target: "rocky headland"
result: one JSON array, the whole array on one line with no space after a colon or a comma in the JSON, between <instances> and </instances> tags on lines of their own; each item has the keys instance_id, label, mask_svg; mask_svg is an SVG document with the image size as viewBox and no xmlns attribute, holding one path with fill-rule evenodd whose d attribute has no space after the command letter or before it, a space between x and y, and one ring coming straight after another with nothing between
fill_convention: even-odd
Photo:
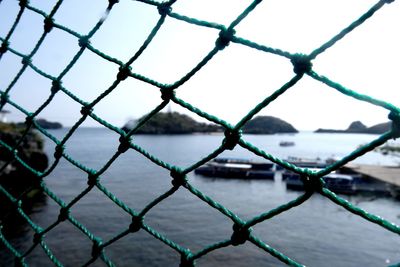
<instances>
[{"instance_id":1,"label":"rocky headland","mask_svg":"<svg viewBox=\"0 0 400 267\"><path fill-rule=\"evenodd\" d=\"M10 152L9 148L13 148L16 146L23 135L25 128L16 124L0 123L0 140L3 142L0 145L0 185L10 194L15 198L22 200L23 205L23 209L27 209L35 202L34 199L43 198L42 188L39 185L40 179L26 168L23 164L16 160L14 155L16 155L25 163L35 170L42 172L48 167L48 159L43 150L43 139L33 130L29 131L19 144L15 152ZM0 192L0 220L3 220L3 215L15 211L15 207L8 197L4 194ZM7 216L8 219L14 216Z\"/></svg>"},{"instance_id":2,"label":"rocky headland","mask_svg":"<svg viewBox=\"0 0 400 267\"><path fill-rule=\"evenodd\" d=\"M165 113L160 111L141 127L137 130L136 134L180 134L203 133L209 133L222 132L225 130L221 126L214 124L198 122L187 115L174 112ZM257 116L246 124L243 128L243 133L250 134L265 134L288 133L297 133L298 131L290 124L278 118L270 116ZM129 120L122 128L127 132L135 127L138 123L144 119L144 116L138 120Z\"/></svg>"},{"instance_id":3,"label":"rocky headland","mask_svg":"<svg viewBox=\"0 0 400 267\"><path fill-rule=\"evenodd\" d=\"M348 128L344 130L332 129L323 129L321 128L315 131L317 133L355 133L374 134L382 134L390 130L391 128L391 122L387 122L374 125L370 127L365 126L362 122L358 121L355 121L350 124Z\"/></svg>"},{"instance_id":4,"label":"rocky headland","mask_svg":"<svg viewBox=\"0 0 400 267\"><path fill-rule=\"evenodd\" d=\"M288 133L296 133L299 131L289 123L279 118L271 116L258 116L248 122L243 128L243 133L252 134L267 134Z\"/></svg>"}]
</instances>

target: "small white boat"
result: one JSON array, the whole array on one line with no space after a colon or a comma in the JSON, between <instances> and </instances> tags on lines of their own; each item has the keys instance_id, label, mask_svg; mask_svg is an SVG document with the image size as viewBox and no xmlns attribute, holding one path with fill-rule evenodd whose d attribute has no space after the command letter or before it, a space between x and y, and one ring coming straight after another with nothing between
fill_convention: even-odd
<instances>
[{"instance_id":1,"label":"small white boat","mask_svg":"<svg viewBox=\"0 0 400 267\"><path fill-rule=\"evenodd\" d=\"M281 141L279 144L280 146L285 147L293 146L296 144L292 141Z\"/></svg>"}]
</instances>

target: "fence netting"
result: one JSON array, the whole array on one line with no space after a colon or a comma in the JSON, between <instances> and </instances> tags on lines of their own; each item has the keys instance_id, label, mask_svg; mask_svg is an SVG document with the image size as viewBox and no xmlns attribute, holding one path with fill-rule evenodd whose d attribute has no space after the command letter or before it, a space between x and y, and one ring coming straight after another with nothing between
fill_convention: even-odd
<instances>
[{"instance_id":1,"label":"fence netting","mask_svg":"<svg viewBox=\"0 0 400 267\"><path fill-rule=\"evenodd\" d=\"M211 252L229 246L239 246L248 242L290 266L304 266L298 262L272 247L252 232L252 227L300 205L316 193L370 222L396 234L400 234L400 227L391 222L360 208L337 195L326 188L321 177L339 168L390 140L400 136L400 108L385 101L357 92L315 72L312 62L327 49L350 34L382 8L390 8L390 4L394 0L380 0L365 13L326 42L309 54L291 53L249 40L242 38L236 34L235 29L241 22L255 10L262 1L258 0L252 1L228 26L195 18L174 12L175 0L160 2L149 0L137 0L142 4L158 10L159 18L156 24L139 49L133 52L131 58L125 62L104 53L92 45L90 41L107 21L107 17L116 5L120 4L118 0L109 0L105 13L88 33L79 33L58 23L54 17L64 1L58 0L49 14L31 5L28 0L19 0L20 10L6 36L0 36L0 61L4 54L10 53L20 58L23 65L8 86L0 89L0 111L8 104L26 116L25 127L19 139L13 144L0 139L0 146L13 156L0 167L1 173L13 162L17 161L38 178L37 182L45 194L59 206L59 216L49 227L43 228L34 222L22 208L24 193L15 196L0 184L0 194L13 203L13 207L32 229L34 233L32 245L27 251L18 251L0 230L0 240L14 257L17 266L28 266L24 259L39 245L55 266L63 266L46 243L46 235L59 224L70 223L92 242L92 253L85 266L101 259L107 266L114 266L113 260L107 256L106 248L121 239L140 231L144 231L160 241L160 245L170 246L181 258L180 266L194 266L200 257L205 257ZM392 124L391 130L381 135L371 142L360 147L341 159L319 171L298 167L255 146L241 135L241 129L248 121L291 88L306 76L326 85L348 97L385 109ZM289 60L293 66L293 77L271 94L266 96L235 125L233 125L186 102L178 97L180 87L192 78L207 64L212 64L213 57L224 49L228 49L230 43L257 50L261 53L268 53ZM257 156L273 162L302 176L305 188L304 193L291 201L248 220L245 220L199 190L193 185L187 175L227 150L233 150L238 145ZM135 132L171 102L175 103L207 120L223 127L225 136L222 143L206 156L189 166L176 166L158 158L136 144L134 138ZM212 50L181 78L169 84L159 82L134 71L130 66L139 58L162 28L167 18L218 31ZM232 234L225 239L196 251L192 251L171 240L147 224L145 216L151 209L174 194L178 190L186 190L232 221ZM142 210L135 210L126 205L102 184L102 176L118 157L129 150L133 150L161 168L168 169L171 177L171 189L147 204ZM133 129L126 131L119 126L113 125L96 115L96 105L102 101L126 79L136 79L160 91L160 103L139 122ZM130 227L107 241L95 235L70 213L74 206L92 190L97 190L109 198L122 210L131 216ZM115 153L102 168L95 170L83 165L65 152L69 139L89 117L117 134L119 138L119 146L115 148ZM119 69L111 86L91 102L85 102L63 85L63 78L78 62L84 51L89 51L95 55L116 65ZM48 35L55 27L74 38L79 44L79 50L57 77L47 73L35 65L31 59L39 49ZM59 140L36 122L38 116L53 100L57 94L62 94L78 104L80 108L80 117L63 138ZM66 203L46 186L46 179L63 158L87 174L87 189L77 193L74 199ZM10 92L26 70L33 71L52 83L47 99L35 110L27 110L10 96ZM40 171L31 166L19 155L18 150L31 129L36 129L42 136L55 143L54 161L46 170ZM14 48L10 40L26 10L33 12L43 20L43 32L33 49L28 53L23 53Z\"/></svg>"}]
</instances>

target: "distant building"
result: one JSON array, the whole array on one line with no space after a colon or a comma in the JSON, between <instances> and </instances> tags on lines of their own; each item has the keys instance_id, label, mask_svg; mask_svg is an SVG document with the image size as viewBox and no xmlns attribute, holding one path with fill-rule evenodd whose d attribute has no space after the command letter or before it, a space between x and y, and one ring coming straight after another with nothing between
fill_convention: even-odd
<instances>
[{"instance_id":1,"label":"distant building","mask_svg":"<svg viewBox=\"0 0 400 267\"><path fill-rule=\"evenodd\" d=\"M6 114L10 113L9 111L5 110L0 110L0 122L5 123L7 122L7 118Z\"/></svg>"}]
</instances>

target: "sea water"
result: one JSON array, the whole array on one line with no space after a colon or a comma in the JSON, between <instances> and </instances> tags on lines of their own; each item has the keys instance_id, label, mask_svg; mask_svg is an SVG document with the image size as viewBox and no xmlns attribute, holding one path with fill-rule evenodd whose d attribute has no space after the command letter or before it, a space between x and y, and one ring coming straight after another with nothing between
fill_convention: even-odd
<instances>
[{"instance_id":1,"label":"sea water","mask_svg":"<svg viewBox=\"0 0 400 267\"><path fill-rule=\"evenodd\" d=\"M267 244L302 264L309 266L385 266L400 262L400 237L343 209L322 196L315 194L304 204L254 226L252 233ZM195 253L210 245L230 238L232 234L232 221L185 189L181 187L177 192L151 209L145 216L145 223L172 241ZM279 175L273 180L247 180L207 178L190 173L187 178L194 187L224 206L244 220L248 220L296 198L301 192L287 190ZM168 171L158 166L132 149L121 155L101 177L101 184L132 209L139 212L148 204L171 188L171 178ZM295 135L243 135L244 139L270 154L284 159L290 156L324 159L330 157L340 158L377 137L376 135L351 134L320 134L303 132ZM165 162L184 168L190 166L216 149L224 139L222 134L215 135L135 136L133 142ZM178 253L146 232L142 230L136 233L127 235L106 248L106 255L118 266L179 266L180 257ZM131 217L95 187L71 208L71 215L96 236L106 241L127 229L131 221ZM117 150L119 136L108 129L84 128L79 130L67 141L65 152L75 160L94 170L100 170ZM92 243L83 233L66 220L46 234L44 240L56 258L66 266L80 266L90 259ZM197 260L197 266L286 266L269 254L247 241L242 246L231 246L214 251ZM45 181L50 190L68 204L87 187L87 174L63 158ZM389 197L365 196L341 196L367 211L383 217L396 224L400 224L399 202ZM43 203L37 203L29 217L42 228L46 228L57 220L60 207L48 197ZM32 231L28 225L22 225L23 230L10 239L17 250L23 252L32 245ZM393 165L398 163L395 158L372 152L356 160L360 163ZM32 266L54 266L38 245L25 260ZM220 156L264 160L238 146L232 151L225 152ZM12 265L13 259L4 247L0 247L0 266ZM55 146L50 140L46 140L46 151L52 161ZM53 135L60 139L67 133L66 129L50 131ZM279 147L279 141L293 141L296 145L289 147ZM105 266L101 261L96 261L92 266Z\"/></svg>"}]
</instances>

